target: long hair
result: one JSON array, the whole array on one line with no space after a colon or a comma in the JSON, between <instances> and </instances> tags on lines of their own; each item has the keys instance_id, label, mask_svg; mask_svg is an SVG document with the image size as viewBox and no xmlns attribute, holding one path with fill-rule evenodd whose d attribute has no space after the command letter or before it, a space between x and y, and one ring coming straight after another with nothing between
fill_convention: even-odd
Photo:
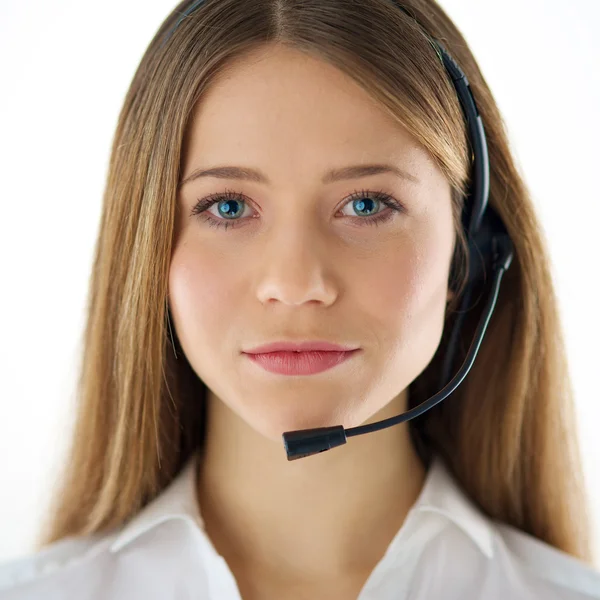
<instances>
[{"instance_id":1,"label":"long hair","mask_svg":"<svg viewBox=\"0 0 600 600\"><path fill-rule=\"evenodd\" d=\"M440 370L468 265L460 216L470 179L470 154L463 115L454 87L419 23L448 50L467 76L487 134L491 176L489 201L503 220L515 245L515 259L504 277L496 308L472 369L459 388L441 404L408 423L411 439L426 466L434 454L441 457L461 487L488 517L510 525L590 564L589 517L567 360L546 244L530 195L510 153L505 126L489 88L463 36L434 0L407 0L402 3L414 19L389 0L208 0L182 22L164 45L165 37L190 3L182 1L160 26L139 64L120 113L112 146L88 298L73 438L38 544L39 549L63 538L111 531L127 522L171 482L204 439L206 387L189 364L170 325L168 295L168 275L175 231L178 186L190 120L195 106L215 79L223 75L234 60L267 45L285 45L330 63L358 83L427 149L450 183L457 240L450 283L458 293L447 309L444 332L434 358L408 388L410 409L439 391ZM469 309L461 336L461 351L452 373L457 371L471 343L480 312Z\"/></svg>"}]
</instances>

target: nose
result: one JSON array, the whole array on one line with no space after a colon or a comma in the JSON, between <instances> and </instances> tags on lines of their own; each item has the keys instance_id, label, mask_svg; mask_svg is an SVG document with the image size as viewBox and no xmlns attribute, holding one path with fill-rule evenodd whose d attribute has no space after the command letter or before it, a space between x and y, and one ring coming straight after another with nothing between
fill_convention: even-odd
<instances>
[{"instance_id":1,"label":"nose","mask_svg":"<svg viewBox=\"0 0 600 600\"><path fill-rule=\"evenodd\" d=\"M308 303L317 303L328 305L334 302L338 294L332 271L331 259L326 258L330 253L314 235L308 236L298 232L298 228L293 228L297 232L279 236L279 241L275 240L264 249L264 255L259 266L260 273L256 291L259 301L264 303L277 301L290 306L296 306Z\"/></svg>"}]
</instances>

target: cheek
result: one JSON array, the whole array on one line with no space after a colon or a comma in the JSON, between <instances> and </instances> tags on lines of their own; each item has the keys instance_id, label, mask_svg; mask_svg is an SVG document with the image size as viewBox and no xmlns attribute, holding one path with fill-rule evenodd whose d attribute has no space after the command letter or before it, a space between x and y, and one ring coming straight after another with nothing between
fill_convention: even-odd
<instances>
[{"instance_id":1,"label":"cheek","mask_svg":"<svg viewBox=\"0 0 600 600\"><path fill-rule=\"evenodd\" d=\"M383 335L382 344L389 351L395 347L399 350L408 347L417 354L429 354L439 343L444 321L454 232L444 229L419 238L419 240L397 246L382 254L384 258L376 261L365 270L361 279L360 292L362 299L358 299L362 306L361 311L368 314L368 318Z\"/></svg>"},{"instance_id":2,"label":"cheek","mask_svg":"<svg viewBox=\"0 0 600 600\"><path fill-rule=\"evenodd\" d=\"M184 349L197 349L205 347L215 347L224 341L219 333L219 323L222 330L224 322L235 317L233 311L231 294L235 287L233 280L235 270L225 268L218 256L212 256L205 246L196 249L193 243L181 243L175 250L172 257L169 275L169 302L174 323L179 338Z\"/></svg>"}]
</instances>

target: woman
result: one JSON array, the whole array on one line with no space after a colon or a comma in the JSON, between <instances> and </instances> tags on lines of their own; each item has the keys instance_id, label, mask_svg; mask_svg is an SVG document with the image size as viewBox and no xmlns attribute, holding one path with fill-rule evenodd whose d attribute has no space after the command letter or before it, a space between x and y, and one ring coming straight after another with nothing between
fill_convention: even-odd
<instances>
[{"instance_id":1,"label":"woman","mask_svg":"<svg viewBox=\"0 0 600 600\"><path fill-rule=\"evenodd\" d=\"M600 598L600 575L592 568L588 517L562 336L545 244L529 194L515 167L497 106L463 37L435 1L337 0L206 0L178 5L151 41L128 92L114 139L92 280L79 393L79 414L63 481L35 556L8 563L0 572L0 598L204 599L325 598L343 599ZM354 438L341 448L291 461L285 455L281 434L296 430L375 423L414 408L432 396L459 370L478 328L487 287L476 288L465 312L460 308L473 262L462 220L473 180L470 142L457 92L431 39L440 40L467 77L485 129L490 165L489 205L500 217L514 245L514 259L503 280L492 317L469 375L447 399L404 424ZM460 336L455 355L449 354L450 333L460 317Z\"/></svg>"}]
</instances>

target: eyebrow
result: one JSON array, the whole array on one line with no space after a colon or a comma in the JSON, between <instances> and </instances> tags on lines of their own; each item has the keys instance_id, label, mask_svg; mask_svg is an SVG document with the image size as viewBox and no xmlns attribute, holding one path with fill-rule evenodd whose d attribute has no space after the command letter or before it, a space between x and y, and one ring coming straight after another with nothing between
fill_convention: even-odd
<instances>
[{"instance_id":1,"label":"eyebrow","mask_svg":"<svg viewBox=\"0 0 600 600\"><path fill-rule=\"evenodd\" d=\"M385 173L391 173L402 179L416 183L420 183L419 179L413 175L393 165L385 164L367 164L363 165L356 165L330 170L322 177L322 184L328 184L344 180L355 179ZM198 169L193 172L180 183L180 187L190 182L203 177L211 177L223 179L229 179L246 180L263 184L270 184L268 177L258 170L246 167L228 166L221 166L208 169Z\"/></svg>"}]
</instances>

